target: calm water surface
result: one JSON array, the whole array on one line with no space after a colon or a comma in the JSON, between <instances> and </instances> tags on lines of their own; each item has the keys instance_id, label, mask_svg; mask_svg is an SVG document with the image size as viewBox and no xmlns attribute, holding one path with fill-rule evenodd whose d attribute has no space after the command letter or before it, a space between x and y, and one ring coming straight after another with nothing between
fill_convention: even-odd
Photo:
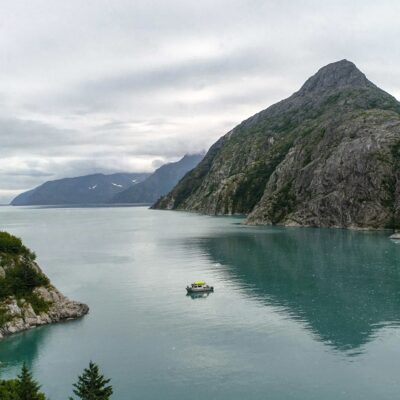
<instances>
[{"instance_id":1,"label":"calm water surface","mask_svg":"<svg viewBox=\"0 0 400 400\"><path fill-rule=\"evenodd\" d=\"M387 239L387 233L353 232L341 230L242 226L239 218L215 218L175 212L151 211L144 208L20 208L0 207L0 228L19 236L37 253L39 263L57 287L70 297L86 302L91 308L90 314L81 320L40 328L0 341L0 374L2 378L14 377L25 360L52 400L65 400L71 393L71 385L91 359L97 362L107 376L111 377L115 390L114 399L166 400L195 399L348 400L392 400L400 396L400 246ZM185 296L186 283L202 278L216 286L216 292L202 299Z\"/></svg>"}]
</instances>

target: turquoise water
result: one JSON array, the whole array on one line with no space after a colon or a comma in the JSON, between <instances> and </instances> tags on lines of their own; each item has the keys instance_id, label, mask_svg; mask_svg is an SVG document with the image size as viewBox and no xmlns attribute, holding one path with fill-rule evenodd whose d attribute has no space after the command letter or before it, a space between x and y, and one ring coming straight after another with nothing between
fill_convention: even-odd
<instances>
[{"instance_id":1,"label":"turquoise water","mask_svg":"<svg viewBox=\"0 0 400 400\"><path fill-rule=\"evenodd\" d=\"M215 218L183 213L148 210L144 207L122 208L20 208L0 207L1 228L20 236L37 253L39 263L57 287L70 297L86 302L91 308L90 314L81 320L40 328L0 341L0 373L2 378L14 377L25 360L52 400L66 399L71 393L71 384L91 359L97 362L107 376L111 377L115 392L114 399L229 399L316 400L369 399L392 400L400 397L400 246L386 238L388 233L356 232L340 230L243 226L240 218ZM202 278L216 287L215 293L203 298L187 297L184 289L187 283Z\"/></svg>"}]
</instances>

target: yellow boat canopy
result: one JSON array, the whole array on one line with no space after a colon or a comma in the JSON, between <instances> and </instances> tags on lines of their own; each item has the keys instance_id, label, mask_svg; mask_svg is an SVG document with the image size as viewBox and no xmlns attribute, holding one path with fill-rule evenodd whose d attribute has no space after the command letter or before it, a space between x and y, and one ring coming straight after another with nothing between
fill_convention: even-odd
<instances>
[{"instance_id":1,"label":"yellow boat canopy","mask_svg":"<svg viewBox=\"0 0 400 400\"><path fill-rule=\"evenodd\" d=\"M203 281L197 281L193 283L196 285L203 285L206 283Z\"/></svg>"}]
</instances>

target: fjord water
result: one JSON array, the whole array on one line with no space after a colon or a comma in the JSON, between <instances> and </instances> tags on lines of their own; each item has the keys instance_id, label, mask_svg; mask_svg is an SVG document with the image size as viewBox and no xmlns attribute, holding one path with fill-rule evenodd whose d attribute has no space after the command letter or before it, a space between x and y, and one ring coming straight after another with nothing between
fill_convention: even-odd
<instances>
[{"instance_id":1,"label":"fjord water","mask_svg":"<svg viewBox=\"0 0 400 400\"><path fill-rule=\"evenodd\" d=\"M1 228L19 236L37 253L39 263L57 287L70 297L90 304L90 314L81 320L43 327L0 341L0 373L2 378L14 377L25 360L52 400L66 399L71 394L71 385L90 359L96 361L114 385L114 399L265 399L282 400L395 399L400 393L400 245L388 239L385 232L355 232L346 230L244 226L241 218L209 217L177 212L152 211L142 207L120 208L20 208L0 207ZM185 296L186 283L202 278L215 285L216 291L203 299Z\"/></svg>"}]
</instances>

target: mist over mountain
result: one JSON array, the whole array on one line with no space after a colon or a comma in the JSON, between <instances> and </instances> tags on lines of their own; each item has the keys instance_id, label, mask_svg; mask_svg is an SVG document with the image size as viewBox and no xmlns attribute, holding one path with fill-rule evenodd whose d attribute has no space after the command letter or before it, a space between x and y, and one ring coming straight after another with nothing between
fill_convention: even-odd
<instances>
[{"instance_id":1,"label":"mist over mountain","mask_svg":"<svg viewBox=\"0 0 400 400\"><path fill-rule=\"evenodd\" d=\"M204 156L204 154L195 154L191 155L185 155L181 160L163 165L143 181L125 190L118 193L111 199L110 203L153 203L161 197L169 192L187 172L197 166Z\"/></svg>"}]
</instances>

